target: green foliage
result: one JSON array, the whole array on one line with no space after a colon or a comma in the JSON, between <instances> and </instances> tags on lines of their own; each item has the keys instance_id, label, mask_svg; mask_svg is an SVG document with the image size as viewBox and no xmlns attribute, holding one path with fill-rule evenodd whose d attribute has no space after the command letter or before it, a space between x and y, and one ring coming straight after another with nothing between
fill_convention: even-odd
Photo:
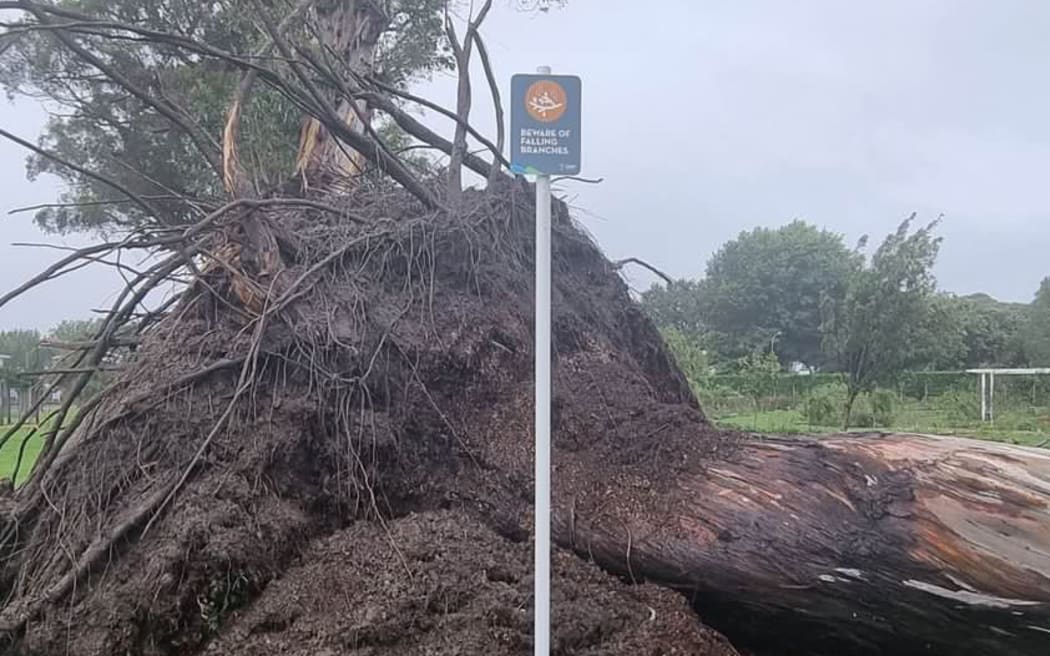
<instances>
[{"instance_id":1,"label":"green foliage","mask_svg":"<svg viewBox=\"0 0 1050 656\"><path fill-rule=\"evenodd\" d=\"M37 371L45 369L50 361L50 353L40 347L41 334L35 330L10 330L0 332L0 354L10 356L0 369L0 376L7 380L12 386L24 384L24 380L19 378L19 374L28 371Z\"/></svg>"},{"instance_id":2,"label":"green foliage","mask_svg":"<svg viewBox=\"0 0 1050 656\"><path fill-rule=\"evenodd\" d=\"M666 286L655 284L642 293L640 301L643 308L656 325L662 329L669 329L691 339L702 340L706 332L702 316L701 286L698 281L678 280Z\"/></svg>"},{"instance_id":3,"label":"green foliage","mask_svg":"<svg viewBox=\"0 0 1050 656\"><path fill-rule=\"evenodd\" d=\"M896 398L892 391L884 389L877 389L870 392L868 396L874 425L879 427L888 428L892 426L895 418Z\"/></svg>"},{"instance_id":4,"label":"green foliage","mask_svg":"<svg viewBox=\"0 0 1050 656\"><path fill-rule=\"evenodd\" d=\"M841 300L825 299L824 347L828 355L844 373L848 390L844 423L848 428L853 401L860 393L872 390L879 383L890 383L895 376L913 364L929 357L946 318L933 303L935 284L932 271L941 240L933 234L937 221L910 233L913 217L901 223L897 231L888 236L866 265L851 272L847 293Z\"/></svg>"},{"instance_id":5,"label":"green foliage","mask_svg":"<svg viewBox=\"0 0 1050 656\"><path fill-rule=\"evenodd\" d=\"M688 337L674 327L661 329L661 333L666 345L674 357L680 369L690 382L698 382L708 377L710 373L710 367L706 351L694 340Z\"/></svg>"},{"instance_id":6,"label":"green foliage","mask_svg":"<svg viewBox=\"0 0 1050 656\"><path fill-rule=\"evenodd\" d=\"M957 299L963 309L962 322L967 352L965 367L995 367L1025 366L1026 362L1022 346L1021 332L1027 308L1023 304L1001 302L985 294L975 294Z\"/></svg>"},{"instance_id":7,"label":"green foliage","mask_svg":"<svg viewBox=\"0 0 1050 656\"><path fill-rule=\"evenodd\" d=\"M61 342L87 342L94 339L102 323L101 318L82 320L64 320L45 336L35 330L14 330L0 332L0 354L11 356L0 370L0 378L5 379L11 388L24 388L34 385L48 385L53 381L53 376L35 376L31 378L21 375L27 372L41 372L53 367L73 367L72 358L76 351L45 347L40 344L45 339ZM107 382L112 379L112 372L96 372L85 388L85 393L89 396L102 389ZM117 364L121 356L119 353L110 356L103 364Z\"/></svg>"},{"instance_id":8,"label":"green foliage","mask_svg":"<svg viewBox=\"0 0 1050 656\"><path fill-rule=\"evenodd\" d=\"M1050 366L1050 277L1043 279L1024 320L1023 333L1023 348L1028 359L1033 366Z\"/></svg>"},{"instance_id":9,"label":"green foliage","mask_svg":"<svg viewBox=\"0 0 1050 656\"><path fill-rule=\"evenodd\" d=\"M68 319L61 322L53 329L49 332L49 338L59 341L66 342L79 342L93 339L103 325L103 318L94 318L92 319Z\"/></svg>"},{"instance_id":10,"label":"green foliage","mask_svg":"<svg viewBox=\"0 0 1050 656\"><path fill-rule=\"evenodd\" d=\"M47 31L22 31L0 42L0 84L9 95L28 95L44 100L55 110L40 139L41 145L73 163L94 170L151 200L161 216L153 219L104 184L36 155L30 156L27 169L30 179L44 173L56 175L68 185L58 201L78 206L43 209L36 216L37 223L49 231L106 230L136 226L155 220L168 224L186 223L192 211L184 201L170 199L172 193L203 200L222 197L221 181L215 167L226 112L242 72L227 64L169 46L137 40L78 33L76 43L138 87L147 97L165 99L200 132L196 140L149 104L104 77L93 65L76 56ZM198 2L190 0L62 0L62 7L94 16L189 37L234 54L247 55L259 51L266 38L253 0ZM377 55L377 75L399 86L449 67L451 60L441 21L445 0L382 0L378 3L391 19L390 28L381 38ZM302 114L292 101L257 83L243 116L239 148L241 161L262 189L275 186L291 174ZM288 33L289 41L317 55L327 56L314 35L315 25L302 24ZM286 3L269 0L262 2L274 15L290 11ZM286 75L290 72L268 61Z\"/></svg>"},{"instance_id":11,"label":"green foliage","mask_svg":"<svg viewBox=\"0 0 1050 656\"><path fill-rule=\"evenodd\" d=\"M780 364L776 354L752 352L739 360L739 370L744 383L744 392L754 400L757 408L763 396L769 396L775 391L777 378L780 371Z\"/></svg>"},{"instance_id":12,"label":"green foliage","mask_svg":"<svg viewBox=\"0 0 1050 656\"><path fill-rule=\"evenodd\" d=\"M857 269L859 258L845 247L841 236L798 221L776 229L758 228L727 243L709 260L700 293L702 314L711 330L717 334L718 347L726 356L738 356L760 348L765 349L772 343L782 363L800 362L817 368L826 362L821 346L822 303L828 300L839 302L844 296L851 273Z\"/></svg>"},{"instance_id":13,"label":"green foliage","mask_svg":"<svg viewBox=\"0 0 1050 656\"><path fill-rule=\"evenodd\" d=\"M845 404L846 394L846 386L839 382L831 384L823 385L812 390L806 395L804 405L805 415L809 424L816 426L830 426L839 424L841 420L842 410Z\"/></svg>"}]
</instances>

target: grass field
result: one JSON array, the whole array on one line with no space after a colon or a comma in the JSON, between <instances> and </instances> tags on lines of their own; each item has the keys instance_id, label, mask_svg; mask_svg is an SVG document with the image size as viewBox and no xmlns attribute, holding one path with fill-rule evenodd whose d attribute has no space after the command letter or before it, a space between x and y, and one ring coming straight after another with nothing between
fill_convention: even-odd
<instances>
[{"instance_id":1,"label":"grass field","mask_svg":"<svg viewBox=\"0 0 1050 656\"><path fill-rule=\"evenodd\" d=\"M930 413L916 414L912 417L905 414L895 421L892 428L880 428L875 430L924 433L979 438L1030 446L1049 445L1050 432L1037 430L1017 430L996 426L992 424L955 426L949 417L943 417ZM761 433L784 434L816 434L841 432L841 426L817 426L809 424L802 410L785 409L711 417L720 426Z\"/></svg>"},{"instance_id":2,"label":"grass field","mask_svg":"<svg viewBox=\"0 0 1050 656\"><path fill-rule=\"evenodd\" d=\"M24 439L31 432L31 428L24 427L0 448L0 479L9 479L14 471ZM42 445L42 438L39 432L25 441L23 460L16 484L20 484L24 480L37 456ZM0 427L0 436L7 433L7 427Z\"/></svg>"}]
</instances>

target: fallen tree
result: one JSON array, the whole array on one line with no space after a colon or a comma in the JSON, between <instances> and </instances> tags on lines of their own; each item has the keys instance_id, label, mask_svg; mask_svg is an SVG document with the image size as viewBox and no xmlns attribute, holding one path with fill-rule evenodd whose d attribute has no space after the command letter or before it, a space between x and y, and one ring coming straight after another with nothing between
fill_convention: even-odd
<instances>
[{"instance_id":1,"label":"fallen tree","mask_svg":"<svg viewBox=\"0 0 1050 656\"><path fill-rule=\"evenodd\" d=\"M650 505L648 517L610 515L607 493L573 495L575 506L563 509L558 518L558 541L620 572L689 592L700 615L743 644L768 653L866 653L1035 654L1044 652L1050 642L1050 458L1045 451L953 438L902 434L838 436L820 440L752 438L725 460L676 475L666 498ZM577 481L562 483L575 491Z\"/></svg>"},{"instance_id":2,"label":"fallen tree","mask_svg":"<svg viewBox=\"0 0 1050 656\"><path fill-rule=\"evenodd\" d=\"M144 227L123 240L80 249L0 300L0 305L90 260L134 250L158 255L118 296L99 330L53 383L71 386L26 485L0 497L0 631L8 654L185 654L267 648L270 641L313 653L410 654L471 645L516 654L528 647L527 552L531 526L533 190L462 147L469 131L462 115L454 141L442 140L398 108L381 84L361 76L340 84L332 68L287 44L280 25L265 22L283 67L278 71L179 34L157 34L30 2L13 2L50 18L32 27L97 38L150 38L239 68L300 104L313 126L404 188L361 176L345 194L346 180L198 207L193 224ZM558 653L734 653L701 619L742 645L769 654L906 653L1042 655L1050 637L1050 466L1044 451L917 435L848 435L819 441L760 437L720 430L709 424L654 328L631 299L618 271L557 203L554 235L555 535L560 545L620 577L618 581L560 553L554 592ZM484 192L459 189L459 172L426 178L407 169L358 117L351 127L335 107L354 109L362 99L419 139L490 180ZM96 398L77 398L113 346L135 343L113 385ZM245 189L229 124L223 154L233 193ZM142 313L141 301L176 276L182 291L158 308ZM581 588L612 606L607 612L571 596ZM112 184L149 213L151 201ZM324 577L312 560L346 575Z\"/></svg>"},{"instance_id":3,"label":"fallen tree","mask_svg":"<svg viewBox=\"0 0 1050 656\"><path fill-rule=\"evenodd\" d=\"M192 286L171 313L142 335L134 363L87 416L48 469L21 490L5 524L6 582L13 592L0 616L12 639L29 653L49 653L75 634L78 654L152 643L204 649L310 546L351 522L393 522L406 514L461 509L512 541L528 540L530 528L531 421L530 196L508 189L498 194L473 194L468 218L423 212L407 200L395 214L390 196L354 208L362 223L347 225L315 209L255 209L256 220L299 235L299 252L273 284L279 292L254 319L235 293L231 274L220 271ZM653 328L630 299L612 264L573 226L562 206L555 241L555 446L556 536L561 544L634 582L653 582L685 592L701 615L740 643L770 653L879 653L890 648L931 653L1039 653L1047 635L1048 456L1041 451L954 439L902 435L841 437L817 442L753 437L717 430L707 423ZM392 540L388 557L398 560L398 543Z\"/></svg>"}]
</instances>

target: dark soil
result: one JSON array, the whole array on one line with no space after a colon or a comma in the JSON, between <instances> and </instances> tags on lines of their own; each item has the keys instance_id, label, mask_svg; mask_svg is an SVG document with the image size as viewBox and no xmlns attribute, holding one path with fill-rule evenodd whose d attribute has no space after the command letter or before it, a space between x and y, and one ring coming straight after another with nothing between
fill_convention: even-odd
<instances>
[{"instance_id":1,"label":"dark soil","mask_svg":"<svg viewBox=\"0 0 1050 656\"><path fill-rule=\"evenodd\" d=\"M321 540L307 550L300 563L288 569L245 611L231 614L222 637L208 647L207 654L257 656L280 654L319 656L340 654L367 655L504 655L532 653L532 551L528 544L510 542L462 513L445 511L411 516L391 521L387 530L375 523L362 523ZM554 560L552 653L569 655L629 654L641 656L699 655L726 656L736 653L723 638L700 625L684 597L650 585L628 586L570 554L558 552Z\"/></svg>"},{"instance_id":2,"label":"dark soil","mask_svg":"<svg viewBox=\"0 0 1050 656\"><path fill-rule=\"evenodd\" d=\"M369 653L410 654L527 653L532 479L532 210L528 192L515 187L496 194L474 194L461 215L428 214L399 196L360 197L343 201L362 223L339 221L320 211L258 211L231 219L255 223L286 237L281 274L257 283L288 304L259 322L258 309L243 305L243 281L220 267L193 286L166 319L147 333L135 359L66 447L47 476L19 492L16 507L0 518L0 529L16 538L0 543L0 590L10 590L0 609L0 650L21 654L105 654L284 653ZM674 540L682 529L668 519L694 500L675 493L675 474L732 454L739 437L710 427L654 327L635 305L618 273L559 205L554 238L555 539L582 554L604 550L624 554L630 571L632 542ZM561 553L555 610L561 654L721 654L733 652L704 629L673 592L629 586ZM577 544L575 525L582 518L636 531ZM242 249L241 268L251 279L252 264Z\"/></svg>"}]
</instances>

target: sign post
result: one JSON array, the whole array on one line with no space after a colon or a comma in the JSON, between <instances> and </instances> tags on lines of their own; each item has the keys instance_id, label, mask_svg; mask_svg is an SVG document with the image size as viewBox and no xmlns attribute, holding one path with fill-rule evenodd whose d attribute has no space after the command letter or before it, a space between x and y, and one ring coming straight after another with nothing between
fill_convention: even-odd
<instances>
[{"instance_id":1,"label":"sign post","mask_svg":"<svg viewBox=\"0 0 1050 656\"><path fill-rule=\"evenodd\" d=\"M552 76L550 67L539 67L537 75L515 75L512 79L511 145L511 169L515 174L536 175L535 274L535 490L534 513L535 528L534 563L534 656L548 656L550 651L551 453L551 214L551 174L576 175L580 169L580 118L581 84L579 78L568 76Z\"/></svg>"}]
</instances>

